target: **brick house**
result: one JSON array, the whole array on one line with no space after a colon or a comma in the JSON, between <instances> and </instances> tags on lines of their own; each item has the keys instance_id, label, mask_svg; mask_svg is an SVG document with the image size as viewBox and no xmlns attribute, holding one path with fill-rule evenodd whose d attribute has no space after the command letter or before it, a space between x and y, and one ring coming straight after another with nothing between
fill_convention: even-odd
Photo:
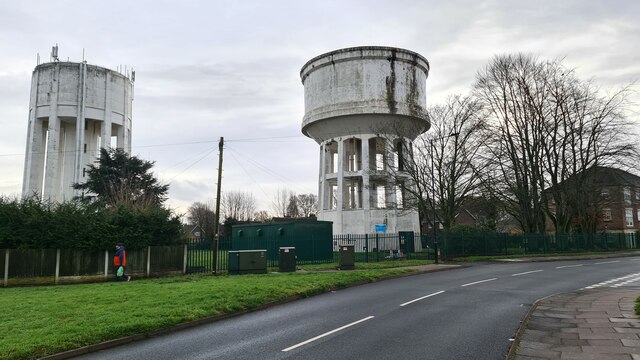
<instances>
[{"instance_id":1,"label":"brick house","mask_svg":"<svg viewBox=\"0 0 640 360\"><path fill-rule=\"evenodd\" d=\"M183 235L186 239L191 240L193 240L198 239L202 237L203 233L201 229L198 225L187 224L183 224L182 229Z\"/></svg>"},{"instance_id":2,"label":"brick house","mask_svg":"<svg viewBox=\"0 0 640 360\"><path fill-rule=\"evenodd\" d=\"M609 168L602 168L599 174L600 192L600 221L598 221L597 230L602 231L626 233L634 233L640 230L640 177L619 169Z\"/></svg>"},{"instance_id":3,"label":"brick house","mask_svg":"<svg viewBox=\"0 0 640 360\"><path fill-rule=\"evenodd\" d=\"M620 169L600 166L589 170L589 182L591 189L585 192L585 196L590 198L591 213L594 218L596 233L624 233L630 236L640 230L640 177ZM547 232L555 232L552 222L548 220L546 228ZM550 209L554 212L555 205L552 200L549 204ZM564 182L570 184L571 180Z\"/></svg>"}]
</instances>

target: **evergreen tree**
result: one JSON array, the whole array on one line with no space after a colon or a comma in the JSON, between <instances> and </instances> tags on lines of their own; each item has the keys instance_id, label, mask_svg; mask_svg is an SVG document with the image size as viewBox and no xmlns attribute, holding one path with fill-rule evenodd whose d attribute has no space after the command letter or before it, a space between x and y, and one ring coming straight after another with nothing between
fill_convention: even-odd
<instances>
[{"instance_id":1,"label":"evergreen tree","mask_svg":"<svg viewBox=\"0 0 640 360\"><path fill-rule=\"evenodd\" d=\"M97 165L90 165L87 172L88 180L82 184L78 183L74 184L74 188L83 191L82 199L90 202L99 207L115 207L122 205L134 209L144 209L159 206L167 199L168 185L160 184L151 171L154 162L146 161L130 155L121 149L108 149L102 148Z\"/></svg>"}]
</instances>

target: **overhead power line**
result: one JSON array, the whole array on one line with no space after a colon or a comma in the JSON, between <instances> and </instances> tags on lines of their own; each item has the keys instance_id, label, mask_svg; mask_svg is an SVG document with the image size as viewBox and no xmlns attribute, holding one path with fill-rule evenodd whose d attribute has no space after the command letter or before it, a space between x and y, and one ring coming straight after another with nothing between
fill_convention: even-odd
<instances>
[{"instance_id":1,"label":"overhead power line","mask_svg":"<svg viewBox=\"0 0 640 360\"><path fill-rule=\"evenodd\" d=\"M257 138L245 138L224 140L227 142L299 142L308 141L305 139L301 139L298 141L287 141L283 139L300 138L300 135L294 136L263 137ZM220 140L203 140L199 141L194 141L156 144L131 146L133 149L137 149L159 147L165 147L189 145L200 144L216 143ZM24 156L26 153L9 153L5 154L0 154L0 157L19 156ZM80 151L85 151L82 149L76 149L72 150L66 150L59 153L76 153ZM33 152L33 154L43 154L45 151Z\"/></svg>"}]
</instances>

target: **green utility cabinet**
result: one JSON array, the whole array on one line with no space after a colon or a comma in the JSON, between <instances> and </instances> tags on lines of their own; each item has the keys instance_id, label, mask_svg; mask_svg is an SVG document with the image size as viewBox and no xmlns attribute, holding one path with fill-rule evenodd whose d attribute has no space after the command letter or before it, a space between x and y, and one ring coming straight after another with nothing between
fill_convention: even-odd
<instances>
[{"instance_id":1,"label":"green utility cabinet","mask_svg":"<svg viewBox=\"0 0 640 360\"><path fill-rule=\"evenodd\" d=\"M279 247L279 272L295 272L297 264L296 261L296 247Z\"/></svg>"},{"instance_id":2,"label":"green utility cabinet","mask_svg":"<svg viewBox=\"0 0 640 360\"><path fill-rule=\"evenodd\" d=\"M258 274L267 273L267 250L262 249L260 250L246 250L230 251L228 252L229 260L228 262L229 266L228 270L230 274Z\"/></svg>"},{"instance_id":3,"label":"green utility cabinet","mask_svg":"<svg viewBox=\"0 0 640 360\"><path fill-rule=\"evenodd\" d=\"M354 270L355 266L355 261L354 244L341 244L340 247L340 261L339 266L341 270Z\"/></svg>"}]
</instances>

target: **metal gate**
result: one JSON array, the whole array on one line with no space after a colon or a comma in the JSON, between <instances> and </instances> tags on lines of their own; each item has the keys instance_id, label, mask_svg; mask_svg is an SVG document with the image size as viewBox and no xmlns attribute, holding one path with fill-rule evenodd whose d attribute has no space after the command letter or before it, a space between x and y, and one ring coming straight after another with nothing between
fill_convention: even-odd
<instances>
[{"instance_id":1,"label":"metal gate","mask_svg":"<svg viewBox=\"0 0 640 360\"><path fill-rule=\"evenodd\" d=\"M192 239L188 241L187 256L187 266L186 273L212 273L213 253L213 241L208 239Z\"/></svg>"}]
</instances>

